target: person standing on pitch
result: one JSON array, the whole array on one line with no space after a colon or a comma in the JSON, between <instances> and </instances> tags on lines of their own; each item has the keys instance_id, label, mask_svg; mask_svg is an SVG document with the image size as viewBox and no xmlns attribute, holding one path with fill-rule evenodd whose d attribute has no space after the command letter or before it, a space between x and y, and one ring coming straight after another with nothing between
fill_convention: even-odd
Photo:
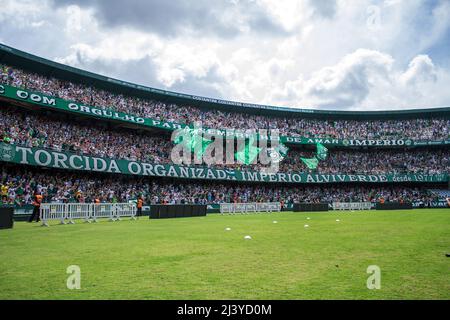
<instances>
[{"instance_id":1,"label":"person standing on pitch","mask_svg":"<svg viewBox=\"0 0 450 320\"><path fill-rule=\"evenodd\" d=\"M33 212L28 222L32 222L34 218L36 218L36 222L40 222L39 211L43 196L37 191L34 196L33 204L34 208L33 207Z\"/></svg>"},{"instance_id":2,"label":"person standing on pitch","mask_svg":"<svg viewBox=\"0 0 450 320\"><path fill-rule=\"evenodd\" d=\"M139 196L137 200L137 217L140 218L138 217L142 216L142 212L143 202L142 196Z\"/></svg>"}]
</instances>

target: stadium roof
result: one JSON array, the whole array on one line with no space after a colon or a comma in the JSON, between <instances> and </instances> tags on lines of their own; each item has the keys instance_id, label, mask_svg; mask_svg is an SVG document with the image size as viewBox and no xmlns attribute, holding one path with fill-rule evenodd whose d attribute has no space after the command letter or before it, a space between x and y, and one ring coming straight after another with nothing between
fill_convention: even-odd
<instances>
[{"instance_id":1,"label":"stadium roof","mask_svg":"<svg viewBox=\"0 0 450 320\"><path fill-rule=\"evenodd\" d=\"M97 74L51 61L16 49L0 43L0 61L4 63L43 75L80 83L88 83L93 86L114 92L171 103L194 106L206 109L215 109L232 112L245 112L255 114L274 116L325 119L354 119L358 120L373 119L400 119L441 117L450 118L450 107L421 109L382 111L345 111L304 109L251 104L192 95L153 88L132 83Z\"/></svg>"}]
</instances>

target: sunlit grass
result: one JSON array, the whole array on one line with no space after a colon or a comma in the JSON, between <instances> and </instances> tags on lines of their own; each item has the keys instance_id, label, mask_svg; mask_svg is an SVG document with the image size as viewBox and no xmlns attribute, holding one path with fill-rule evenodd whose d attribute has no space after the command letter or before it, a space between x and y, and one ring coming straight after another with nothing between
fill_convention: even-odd
<instances>
[{"instance_id":1,"label":"sunlit grass","mask_svg":"<svg viewBox=\"0 0 450 320\"><path fill-rule=\"evenodd\" d=\"M203 217L171 219L110 222L105 220L95 224L58 225L53 223L49 228L23 222L16 223L13 230L0 230L0 299L450 299L450 259L444 255L450 251L450 209L432 210L317 213L285 213L229 216L211 215ZM66 286L66 267L77 264L81 269L81 290L69 290ZM366 281L369 276L366 271L369 264L381 267L381 290L367 290ZM253 240L244 240L244 235L250 235Z\"/></svg>"}]
</instances>

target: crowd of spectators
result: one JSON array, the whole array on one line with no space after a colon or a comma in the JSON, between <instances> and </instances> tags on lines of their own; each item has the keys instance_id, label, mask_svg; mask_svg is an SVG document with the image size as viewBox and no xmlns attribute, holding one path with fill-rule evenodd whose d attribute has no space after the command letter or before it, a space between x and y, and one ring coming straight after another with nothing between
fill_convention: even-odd
<instances>
[{"instance_id":1,"label":"crowd of spectators","mask_svg":"<svg viewBox=\"0 0 450 320\"><path fill-rule=\"evenodd\" d=\"M271 117L255 115L239 112L226 112L215 110L206 110L193 106L183 106L152 100L123 95L99 89L86 84L75 83L41 75L4 65L0 65L2 83L26 89L39 91L45 94L79 102L88 105L111 109L149 118L178 123L191 123L195 121L200 121L204 127L225 129L226 128L253 129L279 129L281 134L289 136L316 137L372 139L380 139L407 138L421 140L428 140L449 139L450 120L446 119L378 120L369 121L341 120L332 121L308 119L297 117Z\"/></svg>"},{"instance_id":2,"label":"crowd of spectators","mask_svg":"<svg viewBox=\"0 0 450 320\"><path fill-rule=\"evenodd\" d=\"M13 107L0 107L0 141L32 147L38 147L81 154L154 163L168 163L171 145L170 139L141 132L117 128L113 130L109 128L106 123L98 122L82 122L68 119L64 120L59 119L49 114L46 115L20 112Z\"/></svg>"},{"instance_id":3,"label":"crowd of spectators","mask_svg":"<svg viewBox=\"0 0 450 320\"><path fill-rule=\"evenodd\" d=\"M81 154L162 164L171 163L171 151L174 144L170 141L170 137L156 136L150 132L140 132L133 130L110 128L105 123L91 122L83 122L67 119L63 120L55 116L38 114L31 112L25 113L14 107L3 106L0 110L0 141L32 147L39 147L62 151L67 151ZM327 159L320 162L315 172L320 173L365 173L369 174L402 173L438 174L450 171L450 149L428 149L420 148L407 151L401 149L353 151L343 150L337 151L331 150ZM280 172L306 172L310 171L301 160L301 157L312 157L314 152L310 150L301 150L292 148L280 165ZM215 167L245 170L262 168L261 164L246 165L237 163L233 165L214 165Z\"/></svg>"},{"instance_id":4,"label":"crowd of spectators","mask_svg":"<svg viewBox=\"0 0 450 320\"><path fill-rule=\"evenodd\" d=\"M97 198L104 202L125 202L136 199L139 195L143 197L145 204L208 204L258 202L283 202L287 204L291 203L302 202L376 202L382 198L386 201L431 201L437 199L425 189L413 188L402 186L394 187L390 186L376 187L343 185L337 186L284 186L225 184L218 182L197 183L191 182L182 183L157 179L82 173L59 172L14 166L2 166L0 180L1 202L6 203L13 203L17 205L31 204L36 191L43 195L44 202L92 202Z\"/></svg>"},{"instance_id":5,"label":"crowd of spectators","mask_svg":"<svg viewBox=\"0 0 450 320\"><path fill-rule=\"evenodd\" d=\"M74 201L76 194L81 195L78 200L90 202L96 197L105 202L118 202L131 200L142 194L146 203L208 203L280 201L289 202L377 201L382 198L388 201L404 200L415 201L431 201L432 197L426 190L405 187L323 186L294 187L286 186L225 184L220 182L188 183L122 176L96 175L89 173L66 173L3 165L0 182L1 202L29 205L36 190L43 194L45 201ZM445 139L449 138L450 121L446 119L422 119L379 121L333 121L259 116L236 112L232 113L171 104L113 93L86 85L56 79L0 65L1 82L21 88L39 91L45 94L79 102L88 105L106 108L169 122L186 123L201 121L204 126L215 128L264 129L279 129L283 135L310 137L355 138L367 139L380 138ZM0 141L4 142L82 154L155 163L171 163L170 154L173 145L168 136L158 136L150 132L111 127L107 122L78 121L49 114L26 113L5 105L0 108ZM362 173L371 174L394 173L415 173L438 174L450 171L450 152L446 149L420 149L366 150L331 150L327 159L320 162L316 173ZM291 148L280 166L280 171L310 172L299 158L313 156L313 151ZM242 170L259 167L237 164L226 167Z\"/></svg>"},{"instance_id":6,"label":"crowd of spectators","mask_svg":"<svg viewBox=\"0 0 450 320\"><path fill-rule=\"evenodd\" d=\"M446 149L412 149L414 150L391 149L381 150L383 149L369 150L362 151L353 151L343 150L335 151L331 150L327 159L324 161L319 162L316 172L335 174L341 173L354 174L362 173L371 174L384 174L388 173L401 174L409 173L424 174L440 174L450 172L450 150ZM298 168L303 168L303 171L307 170L304 165L300 160L304 153L294 150L284 159L280 166L281 170L285 172L294 171Z\"/></svg>"}]
</instances>

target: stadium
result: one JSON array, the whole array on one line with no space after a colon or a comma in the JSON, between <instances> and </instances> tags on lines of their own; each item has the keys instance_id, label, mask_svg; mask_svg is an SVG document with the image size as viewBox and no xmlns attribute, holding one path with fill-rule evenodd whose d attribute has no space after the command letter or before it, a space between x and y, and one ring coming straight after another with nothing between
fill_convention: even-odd
<instances>
[{"instance_id":1,"label":"stadium","mask_svg":"<svg viewBox=\"0 0 450 320\"><path fill-rule=\"evenodd\" d=\"M0 138L2 226L10 229L0 230L0 299L449 299L448 263L450 187L450 108L419 109L395 111L361 111L309 110L235 102L156 89L92 73L54 62L1 44L0 49ZM172 156L174 131L190 127L200 122L206 135L224 136L229 128L244 130L276 130L285 151L275 154L280 158L278 172L266 173L259 162L175 164ZM69 289L70 266L77 266L81 274L80 286L74 291ZM375 268L381 272L381 282L371 291L368 279ZM243 134L244 150L248 150L248 136ZM228 140L235 147L235 131ZM38 207L39 216L31 216Z\"/></svg>"}]
</instances>

